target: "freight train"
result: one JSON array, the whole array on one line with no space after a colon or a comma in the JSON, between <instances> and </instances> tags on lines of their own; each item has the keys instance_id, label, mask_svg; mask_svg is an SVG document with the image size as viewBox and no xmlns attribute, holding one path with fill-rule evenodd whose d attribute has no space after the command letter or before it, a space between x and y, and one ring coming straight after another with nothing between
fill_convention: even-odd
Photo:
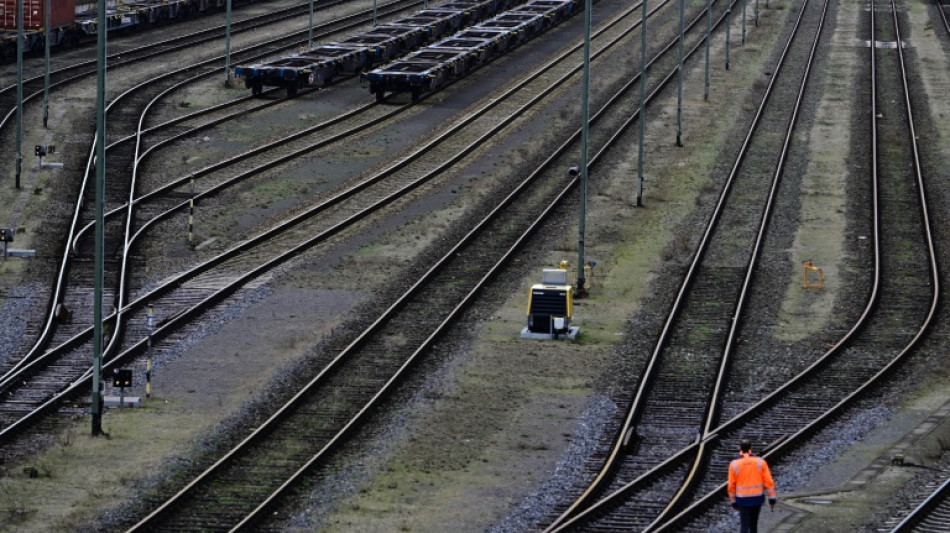
<instances>
[{"instance_id":1,"label":"freight train","mask_svg":"<svg viewBox=\"0 0 950 533\"><path fill-rule=\"evenodd\" d=\"M239 65L234 70L235 78L243 79L245 86L255 94L260 94L264 87L283 87L292 98L303 87L329 84L338 76L357 74L375 66L387 62L471 25L476 24L524 0L455 0L444 4L432 6L413 15L377 26L367 31L340 41L317 45L311 49L270 61L248 65Z\"/></svg>"},{"instance_id":2,"label":"freight train","mask_svg":"<svg viewBox=\"0 0 950 533\"><path fill-rule=\"evenodd\" d=\"M410 92L413 103L424 93L431 92L479 67L510 49L530 39L572 15L575 8L575 0L533 0L496 16L455 35L422 49L403 58L361 75L378 101L382 101L388 93Z\"/></svg>"},{"instance_id":3,"label":"freight train","mask_svg":"<svg viewBox=\"0 0 950 533\"><path fill-rule=\"evenodd\" d=\"M168 21L180 20L202 12L224 9L227 0L135 0L126 2L110 0L107 6L107 31L112 32L138 29ZM97 3L86 0L50 0L50 45L58 47L70 46L88 39L95 39L98 33ZM45 6L47 0L22 0L25 52L36 53L44 49ZM15 58L17 28L16 7L19 0L0 0L0 62L9 62Z\"/></svg>"}]
</instances>

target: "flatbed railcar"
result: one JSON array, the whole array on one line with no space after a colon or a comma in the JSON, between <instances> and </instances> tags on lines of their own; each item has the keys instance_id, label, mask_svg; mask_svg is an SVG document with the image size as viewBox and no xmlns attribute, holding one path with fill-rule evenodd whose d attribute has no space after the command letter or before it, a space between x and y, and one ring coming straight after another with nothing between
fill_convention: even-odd
<instances>
[{"instance_id":1,"label":"flatbed railcar","mask_svg":"<svg viewBox=\"0 0 950 533\"><path fill-rule=\"evenodd\" d=\"M517 4L517 0L454 0L446 4L431 6L412 15L376 27L359 34L340 41L317 45L311 49L269 61L235 67L234 74L255 94L260 94L264 87L277 87L285 89L292 98L300 89L308 86L329 84L336 76L356 74L385 63L428 44Z\"/></svg>"},{"instance_id":2,"label":"flatbed railcar","mask_svg":"<svg viewBox=\"0 0 950 533\"><path fill-rule=\"evenodd\" d=\"M509 47L517 34L503 30L490 30L478 28L468 30L434 45L427 47L368 75L374 93L378 102L382 101L386 90L393 92L410 92L415 102L423 92L428 92L469 71L476 66L485 62L494 54L501 53Z\"/></svg>"},{"instance_id":3,"label":"flatbed railcar","mask_svg":"<svg viewBox=\"0 0 950 533\"><path fill-rule=\"evenodd\" d=\"M107 32L133 31L163 23L186 19L196 14L224 9L227 0L138 0L127 2L112 0L107 5ZM85 0L50 0L50 47L66 47L98 37L98 20L97 3ZM23 0L24 49L27 54L41 53L45 46L45 0ZM16 6L19 0L0 0L0 63L15 60L17 31Z\"/></svg>"},{"instance_id":4,"label":"flatbed railcar","mask_svg":"<svg viewBox=\"0 0 950 533\"><path fill-rule=\"evenodd\" d=\"M363 78L378 101L383 101L388 93L409 92L414 103L422 94L435 91L452 80L463 76L517 45L528 40L552 27L573 14L576 6L574 0L534 0L493 17L459 34L431 45L396 61L363 74Z\"/></svg>"}]
</instances>

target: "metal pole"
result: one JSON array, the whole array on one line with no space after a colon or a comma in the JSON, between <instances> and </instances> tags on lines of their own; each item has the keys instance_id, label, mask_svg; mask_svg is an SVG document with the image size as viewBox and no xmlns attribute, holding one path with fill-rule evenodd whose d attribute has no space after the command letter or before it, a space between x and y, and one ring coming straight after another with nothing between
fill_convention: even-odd
<instances>
[{"instance_id":1,"label":"metal pole","mask_svg":"<svg viewBox=\"0 0 950 533\"><path fill-rule=\"evenodd\" d=\"M684 46L684 14L685 4L684 0L679 0L679 6L680 10L679 15L680 30L678 68L678 87L677 110L677 125L676 146L681 147L683 146L681 141L682 129L681 125L682 121L682 104L683 82L683 68Z\"/></svg>"},{"instance_id":2,"label":"metal pole","mask_svg":"<svg viewBox=\"0 0 950 533\"><path fill-rule=\"evenodd\" d=\"M231 81L230 60L230 51L231 29L231 0L227 0L226 5L226 43L225 66L226 79L225 84L229 86Z\"/></svg>"},{"instance_id":3,"label":"metal pole","mask_svg":"<svg viewBox=\"0 0 950 533\"><path fill-rule=\"evenodd\" d=\"M377 0L373 0L373 27L377 27Z\"/></svg>"},{"instance_id":4,"label":"metal pole","mask_svg":"<svg viewBox=\"0 0 950 533\"><path fill-rule=\"evenodd\" d=\"M731 23L731 4L727 7L726 16L726 36L725 59L725 70L729 70L730 64L730 45Z\"/></svg>"},{"instance_id":5,"label":"metal pole","mask_svg":"<svg viewBox=\"0 0 950 533\"><path fill-rule=\"evenodd\" d=\"M20 180L22 165L22 131L23 111L22 113L23 97L22 87L23 81L23 50L24 46L23 23L23 0L17 0L16 7L17 35L17 105L17 115L15 149L15 188L20 190L21 186Z\"/></svg>"},{"instance_id":6,"label":"metal pole","mask_svg":"<svg viewBox=\"0 0 950 533\"><path fill-rule=\"evenodd\" d=\"M194 182L192 177L190 181L189 215L188 230L188 241L189 245L193 244L194 238L194 232L193 228L194 224Z\"/></svg>"},{"instance_id":7,"label":"metal pole","mask_svg":"<svg viewBox=\"0 0 950 533\"><path fill-rule=\"evenodd\" d=\"M707 11L705 49L705 65L704 88L704 101L708 101L709 96L710 78L710 51L711 29L711 0L707 0Z\"/></svg>"},{"instance_id":8,"label":"metal pole","mask_svg":"<svg viewBox=\"0 0 950 533\"><path fill-rule=\"evenodd\" d=\"M586 206L587 198L588 164L589 107L590 69L590 44L592 0L585 0L584 33L584 60L582 98L582 123L579 200L579 223L577 292L583 293L586 282L583 267L585 263Z\"/></svg>"},{"instance_id":9,"label":"metal pole","mask_svg":"<svg viewBox=\"0 0 950 533\"><path fill-rule=\"evenodd\" d=\"M50 30L51 16L51 0L45 0L45 18L44 23L45 31L44 35L45 53L44 92L43 121L43 127L48 128L49 104L50 66L50 58L51 34Z\"/></svg>"},{"instance_id":10,"label":"metal pole","mask_svg":"<svg viewBox=\"0 0 950 533\"><path fill-rule=\"evenodd\" d=\"M747 4L746 0L742 0L742 31L741 44L745 45L746 37L746 8Z\"/></svg>"},{"instance_id":11,"label":"metal pole","mask_svg":"<svg viewBox=\"0 0 950 533\"><path fill-rule=\"evenodd\" d=\"M314 7L314 0L309 0L309 6L308 45L308 50L313 48L313 29Z\"/></svg>"},{"instance_id":12,"label":"metal pole","mask_svg":"<svg viewBox=\"0 0 950 533\"><path fill-rule=\"evenodd\" d=\"M754 14L754 18L755 26L758 27L759 23L759 0L755 0Z\"/></svg>"},{"instance_id":13,"label":"metal pole","mask_svg":"<svg viewBox=\"0 0 950 533\"><path fill-rule=\"evenodd\" d=\"M643 206L643 165L644 151L645 117L646 83L647 65L647 1L643 0L642 5L642 12L641 53L640 92L639 125L638 168L638 186L636 204L638 206Z\"/></svg>"},{"instance_id":14,"label":"metal pole","mask_svg":"<svg viewBox=\"0 0 950 533\"><path fill-rule=\"evenodd\" d=\"M95 247L94 308L94 344L92 402L92 436L102 435L102 401L100 380L103 348L102 299L104 280L104 199L106 156L106 118L105 114L106 80L106 56L107 34L106 2L98 2L98 47L97 99L96 103L97 121L96 152Z\"/></svg>"},{"instance_id":15,"label":"metal pole","mask_svg":"<svg viewBox=\"0 0 950 533\"><path fill-rule=\"evenodd\" d=\"M154 325L154 310L152 304L148 304L147 309L147 327L148 333L146 373L146 398L151 398L151 381L150 383L152 364L152 336Z\"/></svg>"}]
</instances>

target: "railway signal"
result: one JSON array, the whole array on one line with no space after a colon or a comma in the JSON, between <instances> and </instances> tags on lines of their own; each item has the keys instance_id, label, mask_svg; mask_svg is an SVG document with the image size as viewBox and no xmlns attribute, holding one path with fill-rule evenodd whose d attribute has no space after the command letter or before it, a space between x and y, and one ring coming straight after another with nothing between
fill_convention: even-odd
<instances>
[{"instance_id":1,"label":"railway signal","mask_svg":"<svg viewBox=\"0 0 950 533\"><path fill-rule=\"evenodd\" d=\"M55 153L55 145L35 145L34 149L34 153L39 159L39 168L63 168L63 163L50 163L42 161L44 156Z\"/></svg>"},{"instance_id":2,"label":"railway signal","mask_svg":"<svg viewBox=\"0 0 950 533\"><path fill-rule=\"evenodd\" d=\"M118 387L121 389L132 386L132 370L128 369L113 369L113 386Z\"/></svg>"},{"instance_id":3,"label":"railway signal","mask_svg":"<svg viewBox=\"0 0 950 533\"><path fill-rule=\"evenodd\" d=\"M119 387L120 391L119 404L121 408L124 404L125 401L124 392L125 387L131 387L133 382L133 373L131 369L117 369L113 369L113 386Z\"/></svg>"},{"instance_id":4,"label":"railway signal","mask_svg":"<svg viewBox=\"0 0 950 533\"><path fill-rule=\"evenodd\" d=\"M34 150L34 154L38 157L43 157L49 154L55 153L55 145L35 145Z\"/></svg>"},{"instance_id":5,"label":"railway signal","mask_svg":"<svg viewBox=\"0 0 950 533\"><path fill-rule=\"evenodd\" d=\"M7 256L7 242L14 242L14 236L15 232L14 228L0 228L0 241L2 241L4 246L4 254L3 252L4 260Z\"/></svg>"}]
</instances>

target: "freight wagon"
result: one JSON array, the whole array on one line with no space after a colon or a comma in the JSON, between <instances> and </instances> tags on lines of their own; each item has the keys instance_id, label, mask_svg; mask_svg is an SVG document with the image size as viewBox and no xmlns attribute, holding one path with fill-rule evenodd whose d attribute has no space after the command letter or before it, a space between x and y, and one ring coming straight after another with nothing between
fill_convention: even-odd
<instances>
[{"instance_id":1,"label":"freight wagon","mask_svg":"<svg viewBox=\"0 0 950 533\"><path fill-rule=\"evenodd\" d=\"M245 86L255 94L260 94L264 87L283 87L292 98L301 87L330 84L336 76L356 74L410 52L503 10L517 3L510 0L455 0L446 4L430 7L410 16L381 25L341 41L318 45L312 49L277 59L255 64L237 66L234 71L235 77L244 80Z\"/></svg>"},{"instance_id":2,"label":"freight wagon","mask_svg":"<svg viewBox=\"0 0 950 533\"><path fill-rule=\"evenodd\" d=\"M195 14L224 8L227 0L137 0L130 2L117 2L113 0L107 6L107 31L134 30L165 22L183 19ZM96 39L98 32L98 21L97 4L74 0L50 0L50 45L56 47L73 45L85 40ZM37 53L44 49L45 6L46 0L22 0L25 53ZM16 6L19 0L0 0L0 62L12 61L16 55L16 39L17 31Z\"/></svg>"},{"instance_id":3,"label":"freight wagon","mask_svg":"<svg viewBox=\"0 0 950 533\"><path fill-rule=\"evenodd\" d=\"M396 61L363 74L363 78L378 101L384 100L387 93L409 92L414 103L422 94L434 91L453 80L468 73L520 43L529 40L573 14L575 5L573 0L535 0L493 17L457 35L436 43Z\"/></svg>"}]
</instances>

